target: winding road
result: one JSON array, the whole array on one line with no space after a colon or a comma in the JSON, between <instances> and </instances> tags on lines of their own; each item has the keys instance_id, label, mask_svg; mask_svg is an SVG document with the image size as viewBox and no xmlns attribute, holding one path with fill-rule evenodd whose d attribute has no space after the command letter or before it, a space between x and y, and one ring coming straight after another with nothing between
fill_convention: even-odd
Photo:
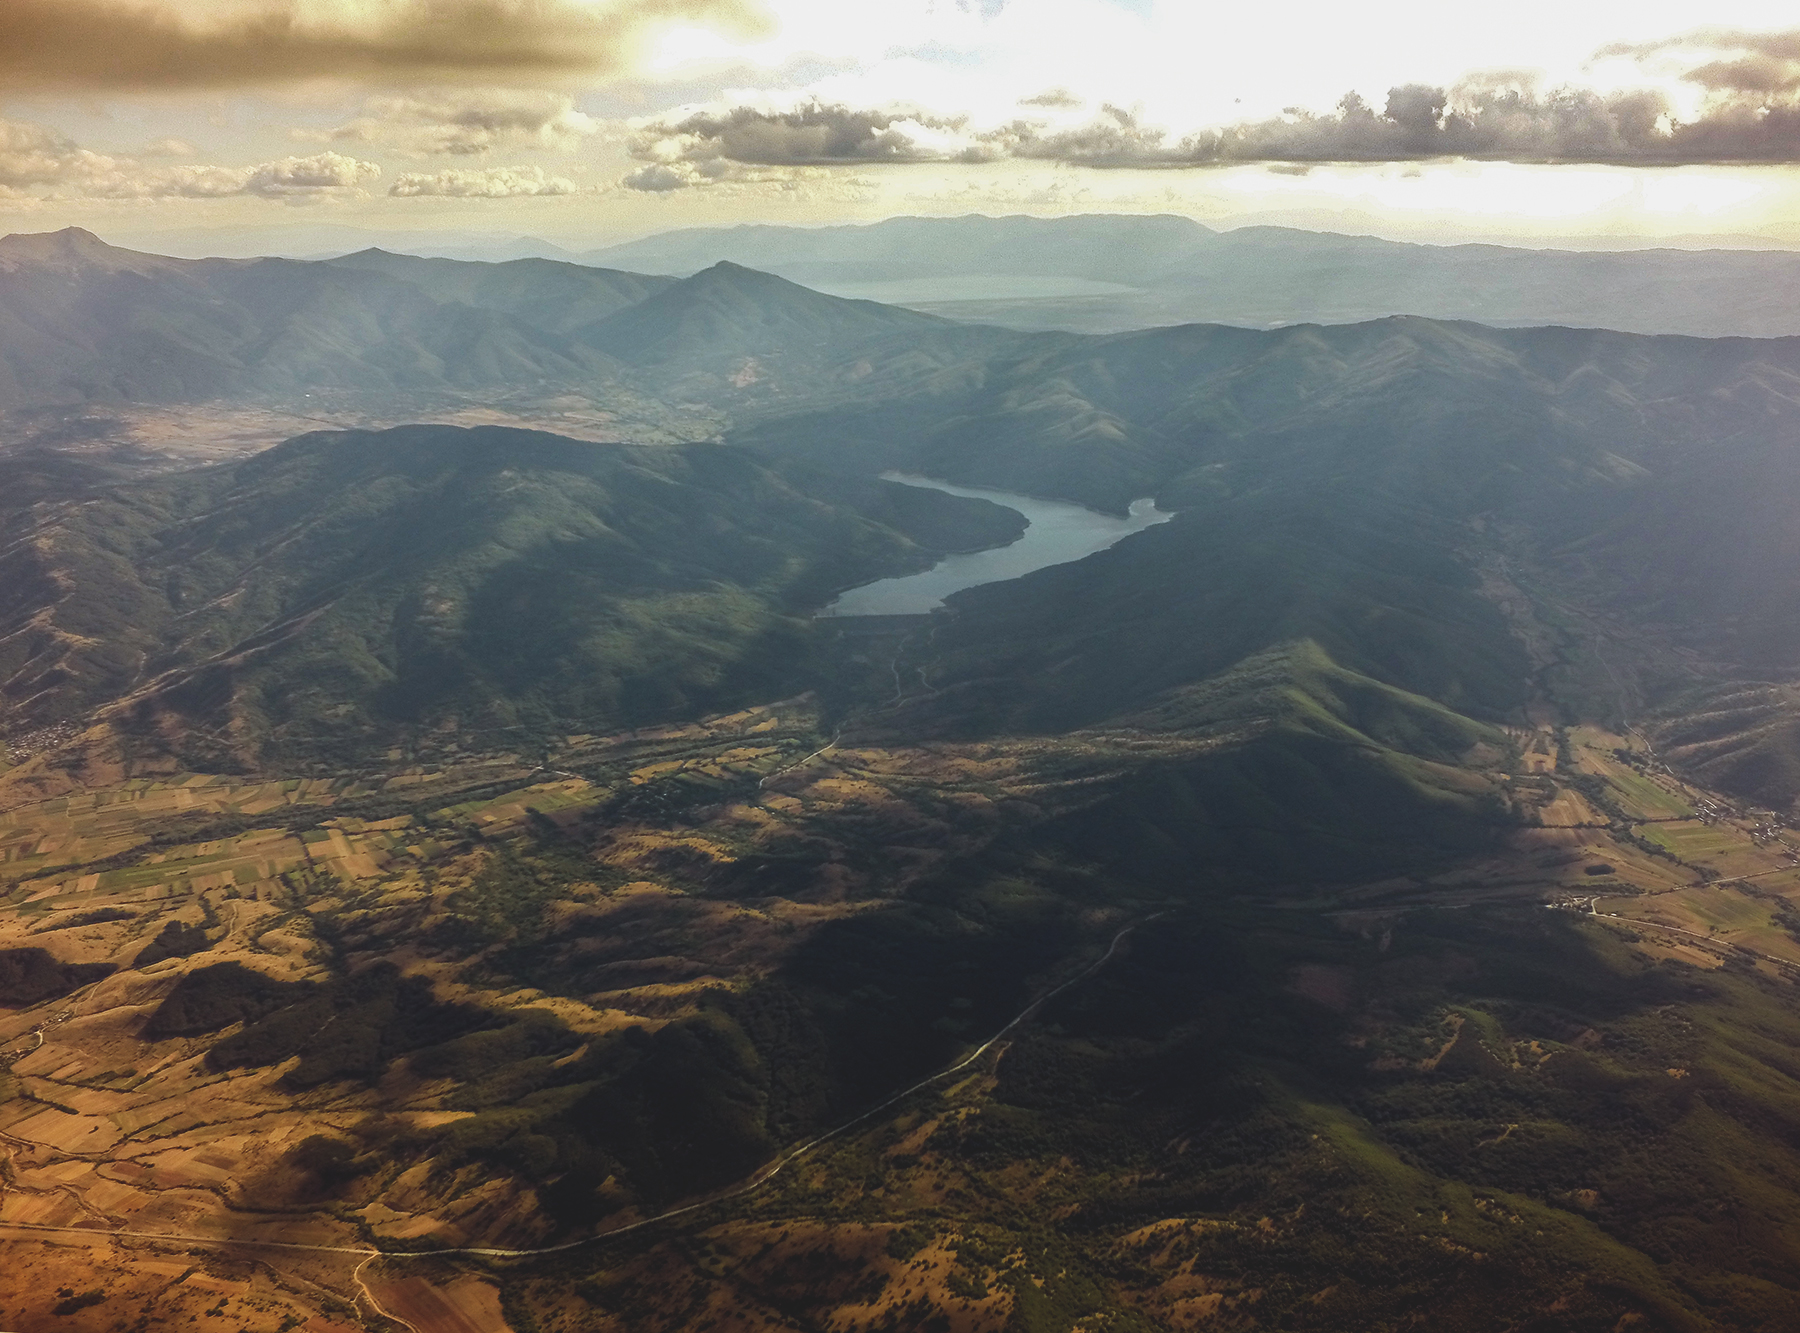
<instances>
[{"instance_id":1,"label":"winding road","mask_svg":"<svg viewBox=\"0 0 1800 1333\"><path fill-rule=\"evenodd\" d=\"M464 1255L487 1258L528 1258L567 1252L747 1196L777 1178L788 1166L825 1144L944 1079L967 1070L1054 999L1106 967L1137 927L1169 914L1164 910L1126 925L1113 936L1105 952L1091 964L1038 997L978 1047L958 1061L897 1092L855 1116L789 1150L738 1185L723 1192L561 1244L532 1248L466 1247L405 1251L382 1250L369 1246L337 1246L239 1238L2 1221L0 1228L41 1232L64 1233L175 1244L232 1247L249 1246L302 1252L361 1256L351 1278L374 1313L410 1328L415 1326L383 1309L361 1275L370 1263L386 1259L417 1259Z\"/></svg>"}]
</instances>

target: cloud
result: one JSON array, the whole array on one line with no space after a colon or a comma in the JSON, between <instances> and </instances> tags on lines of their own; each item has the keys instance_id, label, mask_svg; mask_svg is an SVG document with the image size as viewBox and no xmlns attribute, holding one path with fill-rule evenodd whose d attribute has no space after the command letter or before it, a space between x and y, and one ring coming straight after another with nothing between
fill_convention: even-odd
<instances>
[{"instance_id":1,"label":"cloud","mask_svg":"<svg viewBox=\"0 0 1800 1333\"><path fill-rule=\"evenodd\" d=\"M1178 146L1175 159L1204 163L1249 162L1403 161L1439 157L1558 163L1626 163L1682 160L1684 128L1671 121L1665 98L1647 90L1604 95L1587 89L1563 88L1544 93L1510 80L1499 84L1470 83L1452 90L1420 84L1393 87L1379 111L1350 93L1331 114L1317 115L1302 112L1189 136Z\"/></svg>"},{"instance_id":2,"label":"cloud","mask_svg":"<svg viewBox=\"0 0 1800 1333\"><path fill-rule=\"evenodd\" d=\"M670 115L631 122L626 150L645 164L619 182L629 189L660 192L700 185L786 179L781 170L856 165L942 162L981 163L1009 156L1017 138L974 130L967 115L934 115L915 107L864 109L807 98L782 107L744 105L719 108L682 108Z\"/></svg>"},{"instance_id":3,"label":"cloud","mask_svg":"<svg viewBox=\"0 0 1800 1333\"><path fill-rule=\"evenodd\" d=\"M1019 99L1018 105L1062 109L1073 108L1084 104L1082 99L1064 88L1054 88L1033 96Z\"/></svg>"},{"instance_id":4,"label":"cloud","mask_svg":"<svg viewBox=\"0 0 1800 1333\"><path fill-rule=\"evenodd\" d=\"M644 164L621 182L630 188L662 191L740 179L743 171L760 167L992 162L1011 158L1103 168L1190 168L1254 163L1300 165L1333 162L1389 162L1452 158L1539 163L1646 165L1800 162L1800 103L1759 96L1717 97L1694 119L1678 120L1660 91L1603 92L1573 86L1542 91L1517 75L1470 80L1450 88L1418 83L1393 87L1379 108L1350 92L1328 113L1293 109L1276 118L1184 132L1144 122L1130 110L1110 103L1084 119L1027 116L988 125L911 106L868 108L812 99L783 106L749 104L690 108L632 123L627 150Z\"/></svg>"},{"instance_id":5,"label":"cloud","mask_svg":"<svg viewBox=\"0 0 1800 1333\"><path fill-rule=\"evenodd\" d=\"M71 139L47 127L31 123L0 120L0 188L15 190L54 182L72 167L83 152Z\"/></svg>"},{"instance_id":6,"label":"cloud","mask_svg":"<svg viewBox=\"0 0 1800 1333\"><path fill-rule=\"evenodd\" d=\"M242 193L268 198L287 198L353 190L381 175L381 168L377 165L333 152L327 152L304 158L291 157L241 169L243 177ZM209 168L215 171L232 169Z\"/></svg>"},{"instance_id":7,"label":"cloud","mask_svg":"<svg viewBox=\"0 0 1800 1333\"><path fill-rule=\"evenodd\" d=\"M445 197L494 199L539 196L560 196L578 193L578 185L566 178L548 175L538 166L520 168L502 167L482 169L448 169L434 174L404 173L390 186L389 195L399 197Z\"/></svg>"},{"instance_id":8,"label":"cloud","mask_svg":"<svg viewBox=\"0 0 1800 1333\"><path fill-rule=\"evenodd\" d=\"M767 166L952 160L975 143L966 133L967 117L933 117L915 109L864 109L804 99L783 109L745 105L723 108L685 108L666 116L635 122L627 146L632 155L658 165L688 164L704 176L719 178L728 173L727 163Z\"/></svg>"},{"instance_id":9,"label":"cloud","mask_svg":"<svg viewBox=\"0 0 1800 1333\"><path fill-rule=\"evenodd\" d=\"M663 163L657 162L637 169L624 176L619 183L628 189L648 193L665 193L704 184L731 174L730 166L721 163L710 178L702 169L701 165L685 162ZM719 161L715 159L703 165L712 166Z\"/></svg>"},{"instance_id":10,"label":"cloud","mask_svg":"<svg viewBox=\"0 0 1800 1333\"><path fill-rule=\"evenodd\" d=\"M247 196L293 203L312 203L357 192L363 184L381 175L379 166L327 151L310 157L294 157L243 167L198 165L146 168L129 159L113 159L89 155L90 163L65 178L61 194L104 199L205 199Z\"/></svg>"},{"instance_id":11,"label":"cloud","mask_svg":"<svg viewBox=\"0 0 1800 1333\"><path fill-rule=\"evenodd\" d=\"M479 156L498 148L572 152L603 129L599 121L577 110L568 95L540 91L489 89L374 98L366 102L362 116L330 130L294 132L297 139L325 143L382 144L415 155Z\"/></svg>"},{"instance_id":12,"label":"cloud","mask_svg":"<svg viewBox=\"0 0 1800 1333\"><path fill-rule=\"evenodd\" d=\"M1689 65L1680 76L1715 93L1755 96L1800 93L1800 30L1770 33L1723 29L1704 29L1691 33L1647 43L1623 43L1601 48L1595 58L1628 57L1645 63L1660 55ZM1701 55L1712 57L1695 66L1689 63Z\"/></svg>"},{"instance_id":13,"label":"cloud","mask_svg":"<svg viewBox=\"0 0 1800 1333\"><path fill-rule=\"evenodd\" d=\"M1141 126L1127 111L1108 105L1094 120L1052 132L1041 122L1022 120L985 128L976 127L967 116L933 114L916 107L860 108L808 98L786 105L681 108L669 115L632 122L626 149L645 164L620 181L627 188L659 192L742 180L767 169L922 163L982 164L1010 158L1038 158L1100 166L1172 163L1162 130Z\"/></svg>"},{"instance_id":14,"label":"cloud","mask_svg":"<svg viewBox=\"0 0 1800 1333\"><path fill-rule=\"evenodd\" d=\"M0 121L0 190L13 197L33 195L55 198L125 199L217 198L247 196L300 204L353 193L381 174L377 165L332 152L237 167L210 165L149 166L137 158L113 156L86 150L56 130L32 123Z\"/></svg>"},{"instance_id":15,"label":"cloud","mask_svg":"<svg viewBox=\"0 0 1800 1333\"><path fill-rule=\"evenodd\" d=\"M553 75L610 74L628 70L641 58L647 37L669 25L708 26L738 37L763 36L771 23L753 0L463 0L243 0L226 15L203 19L190 16L220 6L199 0L0 0L0 86L9 89L139 89L248 86L317 79L412 81L475 74Z\"/></svg>"}]
</instances>

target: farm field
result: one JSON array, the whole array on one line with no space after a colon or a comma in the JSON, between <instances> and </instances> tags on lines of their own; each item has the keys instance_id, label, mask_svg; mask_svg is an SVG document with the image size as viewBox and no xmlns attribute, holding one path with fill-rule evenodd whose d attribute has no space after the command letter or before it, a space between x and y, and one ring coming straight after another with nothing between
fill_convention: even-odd
<instances>
[{"instance_id":1,"label":"farm field","mask_svg":"<svg viewBox=\"0 0 1800 1333\"><path fill-rule=\"evenodd\" d=\"M680 727L561 739L539 765L508 757L346 778L251 782L170 773L15 806L0 817L1 881L14 908L1 927L0 1140L7 1159L0 1224L19 1259L0 1307L17 1324L54 1315L68 1329L109 1328L153 1286L201 1327L336 1330L363 1320L501 1333L524 1301L540 1329L675 1329L714 1317L778 1328L795 1301L850 1328L943 1318L945 1328L1000 1331L1040 1294L1073 1313L1100 1300L1102 1252L1059 1233L1028 1234L971 1199L1079 1209L1128 1187L1129 1167L989 1165L983 1136L1020 1134L1035 1060L1061 1061L1059 1032L1122 984L1098 978L992 1060L867 1122L742 1202L559 1262L369 1259L373 1250L536 1246L555 1239L529 1153L562 1152L562 1115L596 1052L707 1029L723 995L756 993L837 936L950 860L992 845L1022 800L1040 810L1075 797L1124 745L1181 753L1195 741L1137 734L905 748L822 742L815 705L803 699ZM1364 951L1435 936L1472 906L1517 930L1572 930L1623 976L1666 965L1780 987L1800 961L1784 892L1799 891L1781 831L1619 759L1625 738L1586 732L1516 791L1521 810L1577 809L1589 817L1566 824L1525 820L1499 847L1447 870L1271 900L1239 894L1211 908L1227 935L1272 951L1253 985L1347 1016L1407 975L1443 996L1393 1032L1373 1018L1344 1030L1381 1068L1494 1070L1540 1079L1572 1037L1465 1000L1435 970L1362 974ZM1239 1246L1243 1223L1205 1210L1105 1228L1107 1253L1143 1265L1117 1318L1188 1325L1260 1298L1256 1284L1189 1281L1182 1256ZM1049 936L1010 996L1040 988L1119 926L1162 905L1110 895ZM689 1192L634 1174L601 1182L604 1227L651 1215ZM1447 1236L1470 1246L1521 1198L1476 1191L1445 1205ZM1396 1170L1365 1130L1322 1110L1316 1128L1358 1172ZM944 1010L942 1059L967 1046L1001 1011L981 998ZM779 1138L751 1138L714 1172L746 1174L781 1150ZM90 1263L93 1276L44 1289L28 1275ZM280 1025L308 1005L333 1018L315 1036ZM987 912L1040 912L1022 884ZM36 1227L187 1237L168 1245ZM528 1068L529 1121L507 1111ZM382 1038L367 1020L420 1033ZM1141 941L1114 968L1132 978ZM527 958L535 985L510 975Z\"/></svg>"}]
</instances>

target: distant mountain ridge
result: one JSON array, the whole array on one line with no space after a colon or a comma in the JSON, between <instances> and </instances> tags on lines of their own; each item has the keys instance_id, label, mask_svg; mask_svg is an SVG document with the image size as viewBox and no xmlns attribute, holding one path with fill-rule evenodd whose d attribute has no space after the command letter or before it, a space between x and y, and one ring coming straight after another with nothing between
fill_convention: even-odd
<instances>
[{"instance_id":1,"label":"distant mountain ridge","mask_svg":"<svg viewBox=\"0 0 1800 1333\"><path fill-rule=\"evenodd\" d=\"M271 259L178 260L121 250L73 227L59 234L0 237L0 410L124 402L188 402L250 396L294 399L309 393L436 393L469 396L678 392L683 398L755 398L770 392L769 372L779 367L790 385L814 382L828 366L916 359L921 339L943 344L925 363L939 367L1018 335L976 329L903 309L824 295L775 276L727 263L683 280L535 259L486 264L364 251L330 261Z\"/></svg>"},{"instance_id":2,"label":"distant mountain ridge","mask_svg":"<svg viewBox=\"0 0 1800 1333\"><path fill-rule=\"evenodd\" d=\"M821 294L728 261L672 282L599 274L593 308L616 308L559 336L498 311L434 301L420 286L366 267L408 269L404 258L363 254L350 266L257 260L163 267L101 252L94 280L185 335L189 362L157 361L126 344L121 363L140 378L110 391L186 389L237 384L202 353L229 336L260 385L382 384L431 355L439 384L617 383L714 408L723 444L810 496L847 496L888 468L1118 510L1148 494L1179 519L1095 558L959 598L983 609L935 632L929 727L1068 728L1153 713L1247 657L1310 641L1338 668L1491 722L1518 706L1531 671L1482 583L1522 564L1594 618L1623 616L1665 655L1642 681L1578 635L1562 647L1554 689L1590 714L1622 718L1679 689L1729 693L1800 674L1800 633L1787 609L1800 597L1785 515L1800 487L1800 340L1703 340L1557 328L1508 330L1410 317L1265 330L1197 324L1102 337L1006 331ZM1772 802L1800 797L1800 702L1767 690L1729 726L1679 732L1723 786L1752 786ZM51 722L109 696L104 688L77 701L32 648L12 668L10 694L23 714ZM14 646L28 640L58 578L19 575ZM413 260L433 283L480 286L500 278ZM34 257L15 273L80 293ZM39 466L21 484L53 497L57 473ZM21 540L45 512L40 501L12 526ZM544 279L530 264L497 266L533 286ZM55 261L85 240L33 244Z\"/></svg>"},{"instance_id":3,"label":"distant mountain ridge","mask_svg":"<svg viewBox=\"0 0 1800 1333\"><path fill-rule=\"evenodd\" d=\"M1471 589L1521 566L1596 623L1622 615L1640 637L1616 663L1579 634L1536 670L1587 713L1621 719L1680 694L1752 701L1675 732L1717 782L1783 805L1800 794L1800 661L1790 514L1800 483L1791 442L1800 436L1800 339L1697 339L1558 327L1506 329L1410 316L1264 330L1199 323L1103 336L1006 330L821 293L726 259L679 280L535 261L474 266L366 252L336 263L266 260L175 261L136 255L75 232L0 241L0 405L71 404L433 389L481 404L499 394L632 394L703 407L715 437L811 495L849 494L889 468L1119 510L1145 494L1182 517L1091 560L965 596L985 610L935 634L933 727L1004 715L1027 727L1088 726L1139 714L1256 654L1313 641L1337 667L1491 722L1517 706L1524 676L1490 596ZM8 687L29 716L55 721L81 706L29 650ZM24 505L12 530L21 541L52 497L90 485L68 471L34 465L19 485L46 499ZM20 582L18 635L52 602L53 579ZM1222 600L1192 571L1216 568L1257 596Z\"/></svg>"},{"instance_id":4,"label":"distant mountain ridge","mask_svg":"<svg viewBox=\"0 0 1800 1333\"><path fill-rule=\"evenodd\" d=\"M501 310L440 302L414 284L384 274L296 260L173 260L116 249L77 228L53 235L0 238L0 408L66 406L113 401L180 402L247 394L297 395L317 388L359 391L497 388L519 384L579 384L612 377L603 357L552 336Z\"/></svg>"},{"instance_id":5,"label":"distant mountain ridge","mask_svg":"<svg viewBox=\"0 0 1800 1333\"><path fill-rule=\"evenodd\" d=\"M629 257L642 271L685 275L720 259L789 276L788 269L805 270L812 278L891 278L960 273L1061 274L1100 280L1129 281L1179 264L1222 234L1182 216L1080 215L1057 218L970 215L957 218L895 217L877 223L816 227L747 224L726 228L686 228L584 253L585 262L610 263L610 256Z\"/></svg>"},{"instance_id":6,"label":"distant mountain ridge","mask_svg":"<svg viewBox=\"0 0 1800 1333\"><path fill-rule=\"evenodd\" d=\"M1800 254L1775 249L1586 251L1514 248L1496 244L1428 245L1261 225L1219 232L1177 216L1079 215L1062 218L969 215L955 218L902 217L875 223L814 228L764 225L675 231L589 252L584 261L684 276L721 259L746 264L842 295L868 295L959 318L1030 328L1104 333L1174 323L1217 322L1253 327L1312 322L1349 323L1398 314L1506 325L1565 325L1702 336L1778 336L1800 333ZM909 297L908 281L994 274L1033 276L1046 282L1041 297L948 299L937 289ZM1132 290L1105 294L1054 285L1057 279L1118 283Z\"/></svg>"},{"instance_id":7,"label":"distant mountain ridge","mask_svg":"<svg viewBox=\"0 0 1800 1333\"><path fill-rule=\"evenodd\" d=\"M419 257L371 248L328 261L335 267L379 274L413 284L439 302L499 311L536 328L562 336L639 302L675 282L673 278L638 274L538 258L526 258L490 263Z\"/></svg>"}]
</instances>

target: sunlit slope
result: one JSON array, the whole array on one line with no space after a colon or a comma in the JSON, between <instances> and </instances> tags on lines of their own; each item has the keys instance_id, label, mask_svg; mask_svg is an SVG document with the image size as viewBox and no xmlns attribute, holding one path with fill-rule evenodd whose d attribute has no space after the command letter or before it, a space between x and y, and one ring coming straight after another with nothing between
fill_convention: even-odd
<instances>
[{"instance_id":1,"label":"sunlit slope","mask_svg":"<svg viewBox=\"0 0 1800 1333\"><path fill-rule=\"evenodd\" d=\"M405 722L482 730L539 719L603 727L684 714L743 696L785 692L804 671L804 616L843 585L930 561L898 528L797 492L743 453L715 446L657 449L587 444L529 432L416 426L387 432L308 435L244 462L120 488L24 525L4 556L5 686L14 714L46 720L76 715L134 692L142 713L173 709L224 756L236 748L353 740ZM1011 516L978 501L926 505L938 535L974 545L1011 536ZM903 526L922 517L889 508L885 516Z\"/></svg>"},{"instance_id":2,"label":"sunlit slope","mask_svg":"<svg viewBox=\"0 0 1800 1333\"><path fill-rule=\"evenodd\" d=\"M968 1054L1032 999L1095 961L1124 924L1150 914L1109 961L968 1067L850 1127L753 1192L591 1245L485 1272L516 1310L607 1331L691 1329L696 1309L840 1320L873 1309L905 1328L980 1312L989 1323L1173 1325L1206 1308L1251 1327L1406 1329L1423 1305L1484 1333L1526 1326L1782 1329L1794 1309L1793 990L1792 866L1750 885L1682 884L1694 865L1637 854L1625 825L1530 829L1452 851L1418 814L1406 875L1372 883L1358 845L1263 828L1254 893L1218 838L1158 864L1172 830L1204 833L1206 744L1245 722L1376 765L1329 770L1320 817L1388 800L1392 745L1467 763L1414 771L1471 772L1497 733L1331 665L1315 647L1293 644L1118 730L962 744L832 746L807 702L556 747L550 773L517 756L444 767L391 763L332 778L244 781L170 771L0 815L0 880L15 905L0 929L0 1017L17 1061L0 1078L12 1164L4 1220L83 1228L83 1246L51 1250L58 1280L106 1297L85 1329L147 1304L144 1248L119 1261L94 1233L102 1228L405 1249L570 1241L746 1179L782 1153ZM1621 811L1661 791L1619 760L1624 737L1580 733L1541 781L1574 784ZM303 1269L280 1252L258 1266L298 1318L347 1284L361 1252ZM453 1256L440 1265L379 1258L360 1270L373 1282L452 1282ZM43 1239L19 1235L6 1299L31 1314L53 1303L21 1276ZM1783 862L1734 823L1720 868ZM1611 894L1602 915L1544 911L1541 900ZM205 1287L154 1306L163 1322L216 1299ZM182 1238L169 1262L212 1266L221 1249ZM1321 799L1291 764L1264 791ZM1234 836L1255 830L1267 811L1239 802Z\"/></svg>"}]
</instances>

